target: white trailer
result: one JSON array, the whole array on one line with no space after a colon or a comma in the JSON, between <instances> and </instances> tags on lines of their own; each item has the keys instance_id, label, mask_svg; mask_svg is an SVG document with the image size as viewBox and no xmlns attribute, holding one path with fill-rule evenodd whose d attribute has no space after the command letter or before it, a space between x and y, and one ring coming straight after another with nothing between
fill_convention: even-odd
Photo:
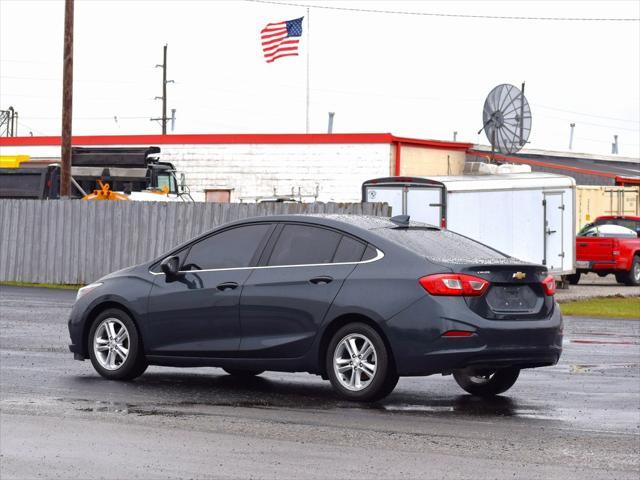
<instances>
[{"instance_id":1,"label":"white trailer","mask_svg":"<svg viewBox=\"0 0 640 480\"><path fill-rule=\"evenodd\" d=\"M404 214L410 215L412 220L423 222L442 227L469 237L519 259L546 266L553 275L557 277L575 272L575 194L576 188L574 179L566 176L546 173L515 173L509 174L467 176L389 177L370 180L364 183L362 188L363 202L387 202L392 208L392 215Z\"/></svg>"}]
</instances>

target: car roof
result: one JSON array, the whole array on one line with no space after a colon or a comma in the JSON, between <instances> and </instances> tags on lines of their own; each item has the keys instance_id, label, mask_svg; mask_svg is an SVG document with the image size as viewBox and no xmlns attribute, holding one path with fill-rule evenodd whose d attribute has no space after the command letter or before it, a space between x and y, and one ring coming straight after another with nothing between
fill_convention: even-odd
<instances>
[{"instance_id":1,"label":"car roof","mask_svg":"<svg viewBox=\"0 0 640 480\"><path fill-rule=\"evenodd\" d=\"M300 214L278 215L249 218L237 222L242 223L252 221L303 222L343 228L346 226L350 226L365 230L374 230L384 228L396 228L400 226L412 228L425 228L438 229L440 228L426 223L411 221L405 225L400 225L394 222L388 217L384 217L368 215L346 214Z\"/></svg>"}]
</instances>

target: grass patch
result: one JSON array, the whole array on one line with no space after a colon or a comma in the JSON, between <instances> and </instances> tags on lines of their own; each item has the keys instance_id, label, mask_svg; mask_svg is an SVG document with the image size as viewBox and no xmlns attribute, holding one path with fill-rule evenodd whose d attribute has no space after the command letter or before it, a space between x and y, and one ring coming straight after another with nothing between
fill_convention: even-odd
<instances>
[{"instance_id":1,"label":"grass patch","mask_svg":"<svg viewBox=\"0 0 640 480\"><path fill-rule=\"evenodd\" d=\"M568 301L560 304L561 311L563 315L568 316L600 317L623 318L640 319L640 297L609 297L605 298L594 298L582 300Z\"/></svg>"},{"instance_id":2,"label":"grass patch","mask_svg":"<svg viewBox=\"0 0 640 480\"><path fill-rule=\"evenodd\" d=\"M5 281L1 281L0 286L34 287L46 288L55 289L61 289L76 290L80 288L85 285L63 284L37 283L23 282Z\"/></svg>"}]
</instances>

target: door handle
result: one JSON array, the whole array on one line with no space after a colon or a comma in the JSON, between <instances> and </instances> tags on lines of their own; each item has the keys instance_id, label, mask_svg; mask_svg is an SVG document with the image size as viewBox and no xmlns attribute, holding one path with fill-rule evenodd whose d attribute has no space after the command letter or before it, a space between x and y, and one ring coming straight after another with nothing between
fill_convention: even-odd
<instances>
[{"instance_id":1,"label":"door handle","mask_svg":"<svg viewBox=\"0 0 640 480\"><path fill-rule=\"evenodd\" d=\"M309 282L316 285L324 285L328 284L333 281L333 278L329 276L320 276L309 279Z\"/></svg>"},{"instance_id":2,"label":"door handle","mask_svg":"<svg viewBox=\"0 0 640 480\"><path fill-rule=\"evenodd\" d=\"M221 291L230 290L236 289L239 285L238 283L234 282L225 282L220 284L219 284L216 288Z\"/></svg>"},{"instance_id":3,"label":"door handle","mask_svg":"<svg viewBox=\"0 0 640 480\"><path fill-rule=\"evenodd\" d=\"M580 243L579 246L582 247L587 247L588 245L588 243Z\"/></svg>"}]
</instances>

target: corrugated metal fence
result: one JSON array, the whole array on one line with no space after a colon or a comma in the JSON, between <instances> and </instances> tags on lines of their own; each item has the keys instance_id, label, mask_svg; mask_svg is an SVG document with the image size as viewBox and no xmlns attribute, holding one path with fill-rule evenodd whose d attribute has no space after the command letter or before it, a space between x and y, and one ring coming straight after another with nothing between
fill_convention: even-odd
<instances>
[{"instance_id":1,"label":"corrugated metal fence","mask_svg":"<svg viewBox=\"0 0 640 480\"><path fill-rule=\"evenodd\" d=\"M359 214L389 216L390 211L386 204L332 203L295 204L291 203L233 204L197 203L105 202L86 202L75 200L40 201L36 200L1 200L0 205L0 281L11 281L68 284L83 284L88 283L112 271L149 260L193 237L217 226L238 219L267 215L313 213Z\"/></svg>"}]
</instances>

